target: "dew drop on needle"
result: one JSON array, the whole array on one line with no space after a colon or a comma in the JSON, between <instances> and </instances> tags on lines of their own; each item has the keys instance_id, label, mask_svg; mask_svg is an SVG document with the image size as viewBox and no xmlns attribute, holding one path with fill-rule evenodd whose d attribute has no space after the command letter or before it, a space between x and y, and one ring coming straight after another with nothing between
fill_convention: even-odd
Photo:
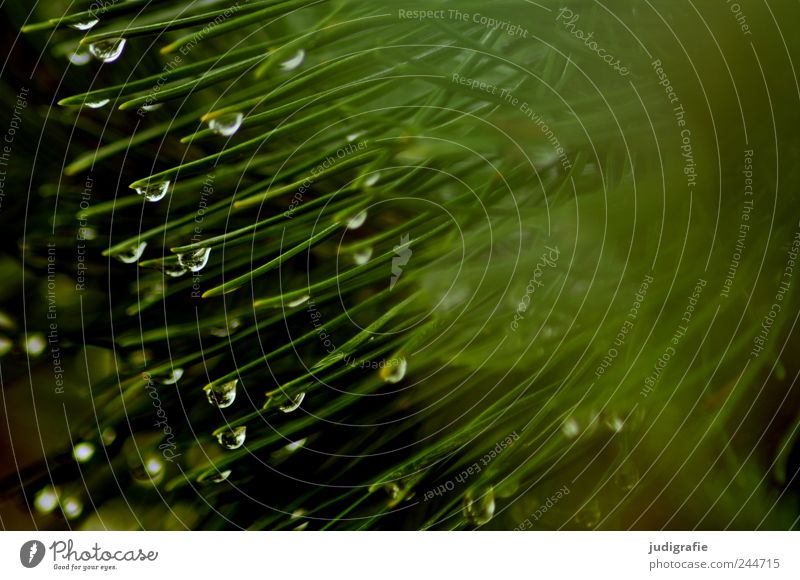
<instances>
[{"instance_id":1,"label":"dew drop on needle","mask_svg":"<svg viewBox=\"0 0 800 580\"><path fill-rule=\"evenodd\" d=\"M211 248L203 248L181 254L177 254L179 264L192 272L198 272L205 267L209 259Z\"/></svg>"},{"instance_id":2,"label":"dew drop on needle","mask_svg":"<svg viewBox=\"0 0 800 580\"><path fill-rule=\"evenodd\" d=\"M164 198L169 191L170 183L169 181L165 181L145 185L147 186L135 188L136 192L150 202L157 202Z\"/></svg>"},{"instance_id":3,"label":"dew drop on needle","mask_svg":"<svg viewBox=\"0 0 800 580\"><path fill-rule=\"evenodd\" d=\"M118 59L123 52L126 42L125 38L116 38L114 39L101 40L89 45L89 51L95 58L105 63L112 62Z\"/></svg>"},{"instance_id":4,"label":"dew drop on needle","mask_svg":"<svg viewBox=\"0 0 800 580\"><path fill-rule=\"evenodd\" d=\"M209 403L219 408L226 408L233 404L236 399L238 379L234 379L223 383L212 383L204 387L205 392Z\"/></svg>"},{"instance_id":5,"label":"dew drop on needle","mask_svg":"<svg viewBox=\"0 0 800 580\"><path fill-rule=\"evenodd\" d=\"M482 525L487 523L492 519L495 509L495 499L493 487L489 485L470 488L464 495L463 500L463 513L468 522L475 525Z\"/></svg>"},{"instance_id":6,"label":"dew drop on needle","mask_svg":"<svg viewBox=\"0 0 800 580\"><path fill-rule=\"evenodd\" d=\"M246 436L246 426L240 426L238 427L230 428L223 431L217 435L217 439L220 445L227 449L232 450L238 449L240 447L244 444Z\"/></svg>"},{"instance_id":7,"label":"dew drop on needle","mask_svg":"<svg viewBox=\"0 0 800 580\"><path fill-rule=\"evenodd\" d=\"M235 134L239 129L243 123L244 117L242 113L238 112L234 113L229 113L221 115L210 120L208 122L209 129L216 134L225 137L229 137Z\"/></svg>"},{"instance_id":8,"label":"dew drop on needle","mask_svg":"<svg viewBox=\"0 0 800 580\"><path fill-rule=\"evenodd\" d=\"M113 257L122 262L127 264L131 264L137 262L143 254L147 246L147 242L142 242L138 244L132 244L114 253Z\"/></svg>"}]
</instances>

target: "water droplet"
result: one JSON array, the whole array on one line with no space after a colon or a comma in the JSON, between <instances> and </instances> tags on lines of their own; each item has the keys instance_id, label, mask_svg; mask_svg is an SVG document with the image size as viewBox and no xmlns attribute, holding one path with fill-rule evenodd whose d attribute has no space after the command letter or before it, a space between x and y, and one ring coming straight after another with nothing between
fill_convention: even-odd
<instances>
[{"instance_id":1,"label":"water droplet","mask_svg":"<svg viewBox=\"0 0 800 580\"><path fill-rule=\"evenodd\" d=\"M381 172L374 172L365 178L364 183L365 187L372 187L380 181L381 177Z\"/></svg>"},{"instance_id":2,"label":"water droplet","mask_svg":"<svg viewBox=\"0 0 800 580\"><path fill-rule=\"evenodd\" d=\"M348 220L346 227L350 230L354 230L360 228L366 221L368 215L366 210L363 210L353 217Z\"/></svg>"},{"instance_id":3,"label":"water droplet","mask_svg":"<svg viewBox=\"0 0 800 580\"><path fill-rule=\"evenodd\" d=\"M138 194L143 196L148 202L157 202L164 198L169 191L170 181L165 181L161 182L149 184L143 187L136 187L135 190Z\"/></svg>"},{"instance_id":4,"label":"water droplet","mask_svg":"<svg viewBox=\"0 0 800 580\"><path fill-rule=\"evenodd\" d=\"M305 393L303 392L290 399L289 403L279 407L279 410L285 413L289 413L294 411L298 409L303 401L305 397Z\"/></svg>"},{"instance_id":5,"label":"water droplet","mask_svg":"<svg viewBox=\"0 0 800 580\"><path fill-rule=\"evenodd\" d=\"M37 333L29 334L24 344L24 347L27 353L31 356L38 356L42 354L46 347L46 341L44 335Z\"/></svg>"},{"instance_id":6,"label":"water droplet","mask_svg":"<svg viewBox=\"0 0 800 580\"><path fill-rule=\"evenodd\" d=\"M84 106L93 109L98 109L103 107L111 101L108 99L101 99L96 101L91 101L84 102Z\"/></svg>"},{"instance_id":7,"label":"water droplet","mask_svg":"<svg viewBox=\"0 0 800 580\"><path fill-rule=\"evenodd\" d=\"M175 278L179 277L183 275L187 272L187 269L180 265L181 264L165 261L161 265L161 270L166 276Z\"/></svg>"},{"instance_id":8,"label":"water droplet","mask_svg":"<svg viewBox=\"0 0 800 580\"><path fill-rule=\"evenodd\" d=\"M288 72L296 69L304 62L306 55L305 49L301 49L287 60L281 63L280 66L282 70Z\"/></svg>"},{"instance_id":9,"label":"water droplet","mask_svg":"<svg viewBox=\"0 0 800 580\"><path fill-rule=\"evenodd\" d=\"M562 432L564 436L570 439L575 438L579 434L581 429L579 423L573 418L568 418L562 425Z\"/></svg>"},{"instance_id":10,"label":"water droplet","mask_svg":"<svg viewBox=\"0 0 800 580\"><path fill-rule=\"evenodd\" d=\"M414 485L419 478L408 478L399 479L383 484L373 484L368 490L372 492L381 487L389 497L389 507L394 507L405 499L413 495ZM395 474L391 477L400 477L399 474Z\"/></svg>"},{"instance_id":11,"label":"water droplet","mask_svg":"<svg viewBox=\"0 0 800 580\"><path fill-rule=\"evenodd\" d=\"M82 502L78 499L74 497L70 497L65 499L62 506L66 517L69 519L74 519L80 516L82 512L83 507Z\"/></svg>"},{"instance_id":12,"label":"water droplet","mask_svg":"<svg viewBox=\"0 0 800 580\"><path fill-rule=\"evenodd\" d=\"M364 265L368 263L372 256L374 251L371 246L357 251L353 254L353 261L358 265Z\"/></svg>"},{"instance_id":13,"label":"water droplet","mask_svg":"<svg viewBox=\"0 0 800 580\"><path fill-rule=\"evenodd\" d=\"M88 442L82 442L74 446L73 451L73 456L75 460L81 463L87 462L91 459L95 452L95 447L92 443Z\"/></svg>"},{"instance_id":14,"label":"water droplet","mask_svg":"<svg viewBox=\"0 0 800 580\"><path fill-rule=\"evenodd\" d=\"M209 259L211 248L202 248L200 249L177 255L178 261L180 265L193 272L198 272L205 267Z\"/></svg>"},{"instance_id":15,"label":"water droplet","mask_svg":"<svg viewBox=\"0 0 800 580\"><path fill-rule=\"evenodd\" d=\"M226 481L233 471L229 470L226 470L217 473L216 475L210 477L209 480L214 483L220 483Z\"/></svg>"},{"instance_id":16,"label":"water droplet","mask_svg":"<svg viewBox=\"0 0 800 580\"><path fill-rule=\"evenodd\" d=\"M463 514L467 521L475 525L482 525L487 523L492 519L495 509L495 500L493 486L480 486L475 488L470 488L465 494L463 500Z\"/></svg>"},{"instance_id":17,"label":"water droplet","mask_svg":"<svg viewBox=\"0 0 800 580\"><path fill-rule=\"evenodd\" d=\"M71 63L77 66L81 66L87 64L91 59L91 55L88 49L82 49L80 47L70 54L68 58Z\"/></svg>"},{"instance_id":18,"label":"water droplet","mask_svg":"<svg viewBox=\"0 0 800 580\"><path fill-rule=\"evenodd\" d=\"M592 500L581 509L576 515L574 519L575 524L580 528L585 529L592 529L597 526L601 519L601 514L599 502L598 500Z\"/></svg>"},{"instance_id":19,"label":"water droplet","mask_svg":"<svg viewBox=\"0 0 800 580\"><path fill-rule=\"evenodd\" d=\"M293 511L294 512L290 515L290 519L295 520L300 518L306 514L307 513L305 509L300 508Z\"/></svg>"},{"instance_id":20,"label":"water droplet","mask_svg":"<svg viewBox=\"0 0 800 580\"><path fill-rule=\"evenodd\" d=\"M245 116L240 112L221 115L212 119L208 123L209 129L213 131L215 134L226 137L234 135L242 125Z\"/></svg>"},{"instance_id":21,"label":"water droplet","mask_svg":"<svg viewBox=\"0 0 800 580\"><path fill-rule=\"evenodd\" d=\"M621 464L614 475L614 482L618 487L627 492L632 490L638 483L640 479L640 475L637 468L632 462L628 461Z\"/></svg>"},{"instance_id":22,"label":"water droplet","mask_svg":"<svg viewBox=\"0 0 800 580\"><path fill-rule=\"evenodd\" d=\"M396 482L392 482L385 485L384 488L385 491L390 498L392 502L398 502L402 497L403 488Z\"/></svg>"},{"instance_id":23,"label":"water droplet","mask_svg":"<svg viewBox=\"0 0 800 580\"><path fill-rule=\"evenodd\" d=\"M407 360L403 357L397 357L386 361L388 365L380 370L380 376L383 381L393 384L399 383L405 377L408 366Z\"/></svg>"},{"instance_id":24,"label":"water droplet","mask_svg":"<svg viewBox=\"0 0 800 580\"><path fill-rule=\"evenodd\" d=\"M115 39L102 40L89 45L89 50L92 55L99 60L106 63L115 61L122 53L126 43L125 38L117 38Z\"/></svg>"},{"instance_id":25,"label":"water droplet","mask_svg":"<svg viewBox=\"0 0 800 580\"><path fill-rule=\"evenodd\" d=\"M93 18L88 20L69 24L71 28L81 31L86 31L92 29L100 20Z\"/></svg>"},{"instance_id":26,"label":"water droplet","mask_svg":"<svg viewBox=\"0 0 800 580\"><path fill-rule=\"evenodd\" d=\"M305 303L310 299L310 295L305 295L288 303L287 306L291 308L293 308L301 305Z\"/></svg>"},{"instance_id":27,"label":"water droplet","mask_svg":"<svg viewBox=\"0 0 800 580\"><path fill-rule=\"evenodd\" d=\"M0 335L0 356L3 356L9 352L10 352L13 347L13 343L10 339L5 336Z\"/></svg>"},{"instance_id":28,"label":"water droplet","mask_svg":"<svg viewBox=\"0 0 800 580\"><path fill-rule=\"evenodd\" d=\"M177 367L165 374L152 377L157 381L163 385L173 385L177 383L182 377L184 373L184 369Z\"/></svg>"},{"instance_id":29,"label":"water droplet","mask_svg":"<svg viewBox=\"0 0 800 580\"><path fill-rule=\"evenodd\" d=\"M41 514L47 514L53 511L58 506L58 489L51 486L46 486L37 493L34 499L34 505L37 511Z\"/></svg>"},{"instance_id":30,"label":"water droplet","mask_svg":"<svg viewBox=\"0 0 800 580\"><path fill-rule=\"evenodd\" d=\"M361 131L359 132L353 133L346 136L346 140L349 142L353 142L361 137L367 133L365 131Z\"/></svg>"},{"instance_id":31,"label":"water droplet","mask_svg":"<svg viewBox=\"0 0 800 580\"><path fill-rule=\"evenodd\" d=\"M143 110L148 112L156 110L161 108L162 107L162 103L153 103L155 104L144 105L141 107Z\"/></svg>"},{"instance_id":32,"label":"water droplet","mask_svg":"<svg viewBox=\"0 0 800 580\"><path fill-rule=\"evenodd\" d=\"M129 264L137 262L143 254L147 246L147 242L145 241L138 244L133 244L114 253L113 257L124 263Z\"/></svg>"},{"instance_id":33,"label":"water droplet","mask_svg":"<svg viewBox=\"0 0 800 580\"><path fill-rule=\"evenodd\" d=\"M206 394L209 403L219 408L227 408L235 401L237 390L238 379L223 383L212 383L205 386L203 390Z\"/></svg>"},{"instance_id":34,"label":"water droplet","mask_svg":"<svg viewBox=\"0 0 800 580\"><path fill-rule=\"evenodd\" d=\"M237 449L244 444L246 436L246 426L240 426L234 428L225 430L217 435L217 439L220 445L227 449L232 450Z\"/></svg>"}]
</instances>

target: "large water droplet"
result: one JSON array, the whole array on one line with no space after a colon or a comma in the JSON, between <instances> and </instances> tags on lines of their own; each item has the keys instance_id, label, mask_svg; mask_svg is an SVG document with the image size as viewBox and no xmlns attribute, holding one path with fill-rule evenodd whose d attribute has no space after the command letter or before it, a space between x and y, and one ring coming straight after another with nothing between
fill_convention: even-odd
<instances>
[{"instance_id":1,"label":"large water droplet","mask_svg":"<svg viewBox=\"0 0 800 580\"><path fill-rule=\"evenodd\" d=\"M113 257L124 263L129 264L137 262L143 254L147 246L147 242L144 241L138 244L133 244L114 253Z\"/></svg>"},{"instance_id":2,"label":"large water droplet","mask_svg":"<svg viewBox=\"0 0 800 580\"><path fill-rule=\"evenodd\" d=\"M72 28L81 31L86 31L92 29L100 21L96 18L92 18L81 22L75 22L68 25Z\"/></svg>"},{"instance_id":3,"label":"large water droplet","mask_svg":"<svg viewBox=\"0 0 800 580\"><path fill-rule=\"evenodd\" d=\"M81 463L87 462L91 459L95 452L95 446L90 442L81 442L74 446L73 451L73 456L75 460Z\"/></svg>"},{"instance_id":4,"label":"large water droplet","mask_svg":"<svg viewBox=\"0 0 800 580\"><path fill-rule=\"evenodd\" d=\"M81 515L83 508L82 502L78 498L74 497L69 497L64 500L62 507L64 511L65 516L69 519L73 519L77 518Z\"/></svg>"},{"instance_id":5,"label":"large water droplet","mask_svg":"<svg viewBox=\"0 0 800 580\"><path fill-rule=\"evenodd\" d=\"M480 487L470 488L465 494L463 500L463 512L464 516L471 524L478 525L482 525L487 523L492 519L495 509L495 500L493 486L478 486Z\"/></svg>"},{"instance_id":6,"label":"large water droplet","mask_svg":"<svg viewBox=\"0 0 800 580\"><path fill-rule=\"evenodd\" d=\"M177 255L178 260L181 266L193 272L198 272L203 269L206 265L210 256L211 248L202 248L200 249Z\"/></svg>"},{"instance_id":7,"label":"large water droplet","mask_svg":"<svg viewBox=\"0 0 800 580\"><path fill-rule=\"evenodd\" d=\"M289 413L294 411L298 409L302 403L305 397L305 393L303 392L290 399L290 402L286 404L279 407L279 410L285 413Z\"/></svg>"},{"instance_id":8,"label":"large water droplet","mask_svg":"<svg viewBox=\"0 0 800 580\"><path fill-rule=\"evenodd\" d=\"M408 366L407 360L403 357L396 357L385 362L388 364L380 370L380 378L386 382L393 384L399 383L405 377Z\"/></svg>"},{"instance_id":9,"label":"large water droplet","mask_svg":"<svg viewBox=\"0 0 800 580\"><path fill-rule=\"evenodd\" d=\"M206 394L209 403L219 408L227 408L235 401L237 390L238 379L223 383L212 383L205 386L203 390Z\"/></svg>"},{"instance_id":10,"label":"large water droplet","mask_svg":"<svg viewBox=\"0 0 800 580\"><path fill-rule=\"evenodd\" d=\"M209 130L212 130L215 134L226 137L234 135L242 125L245 116L240 112L223 114L208 121Z\"/></svg>"},{"instance_id":11,"label":"large water droplet","mask_svg":"<svg viewBox=\"0 0 800 580\"><path fill-rule=\"evenodd\" d=\"M51 486L46 486L37 493L34 499L34 505L37 511L41 514L47 514L53 511L58 506L58 496L59 492L58 489Z\"/></svg>"},{"instance_id":12,"label":"large water droplet","mask_svg":"<svg viewBox=\"0 0 800 580\"><path fill-rule=\"evenodd\" d=\"M148 202L157 202L164 198L169 191L170 181L159 182L150 184L150 183L143 187L136 187L135 190L138 194L143 196Z\"/></svg>"},{"instance_id":13,"label":"large water droplet","mask_svg":"<svg viewBox=\"0 0 800 580\"><path fill-rule=\"evenodd\" d=\"M281 70L288 72L296 69L304 62L306 55L305 49L301 49L290 58L280 64Z\"/></svg>"},{"instance_id":14,"label":"large water droplet","mask_svg":"<svg viewBox=\"0 0 800 580\"><path fill-rule=\"evenodd\" d=\"M94 57L106 63L115 61L123 52L126 42L125 38L117 38L115 39L111 39L98 41L89 45L89 50Z\"/></svg>"},{"instance_id":15,"label":"large water droplet","mask_svg":"<svg viewBox=\"0 0 800 580\"><path fill-rule=\"evenodd\" d=\"M348 220L346 227L350 230L354 230L360 228L366 221L368 215L366 210L363 210Z\"/></svg>"},{"instance_id":16,"label":"large water droplet","mask_svg":"<svg viewBox=\"0 0 800 580\"><path fill-rule=\"evenodd\" d=\"M240 426L231 429L227 429L217 435L217 439L220 445L227 449L232 450L239 448L244 444L246 436L246 426Z\"/></svg>"},{"instance_id":17,"label":"large water droplet","mask_svg":"<svg viewBox=\"0 0 800 580\"><path fill-rule=\"evenodd\" d=\"M574 519L575 524L580 528L585 529L592 529L597 526L601 519L601 514L599 501L595 500L592 500L577 513Z\"/></svg>"},{"instance_id":18,"label":"large water droplet","mask_svg":"<svg viewBox=\"0 0 800 580\"><path fill-rule=\"evenodd\" d=\"M353 261L358 265L364 265L368 263L371 258L373 254L374 249L370 246L357 251L353 255Z\"/></svg>"}]
</instances>

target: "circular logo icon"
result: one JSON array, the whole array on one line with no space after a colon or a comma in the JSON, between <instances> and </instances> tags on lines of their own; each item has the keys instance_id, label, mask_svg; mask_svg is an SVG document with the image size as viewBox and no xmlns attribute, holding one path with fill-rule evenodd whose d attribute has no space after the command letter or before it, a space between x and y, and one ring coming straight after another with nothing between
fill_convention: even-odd
<instances>
[{"instance_id":1,"label":"circular logo icon","mask_svg":"<svg viewBox=\"0 0 800 580\"><path fill-rule=\"evenodd\" d=\"M45 547L42 542L35 540L24 542L20 550L20 560L23 566L27 568L33 568L40 564L45 555Z\"/></svg>"}]
</instances>

